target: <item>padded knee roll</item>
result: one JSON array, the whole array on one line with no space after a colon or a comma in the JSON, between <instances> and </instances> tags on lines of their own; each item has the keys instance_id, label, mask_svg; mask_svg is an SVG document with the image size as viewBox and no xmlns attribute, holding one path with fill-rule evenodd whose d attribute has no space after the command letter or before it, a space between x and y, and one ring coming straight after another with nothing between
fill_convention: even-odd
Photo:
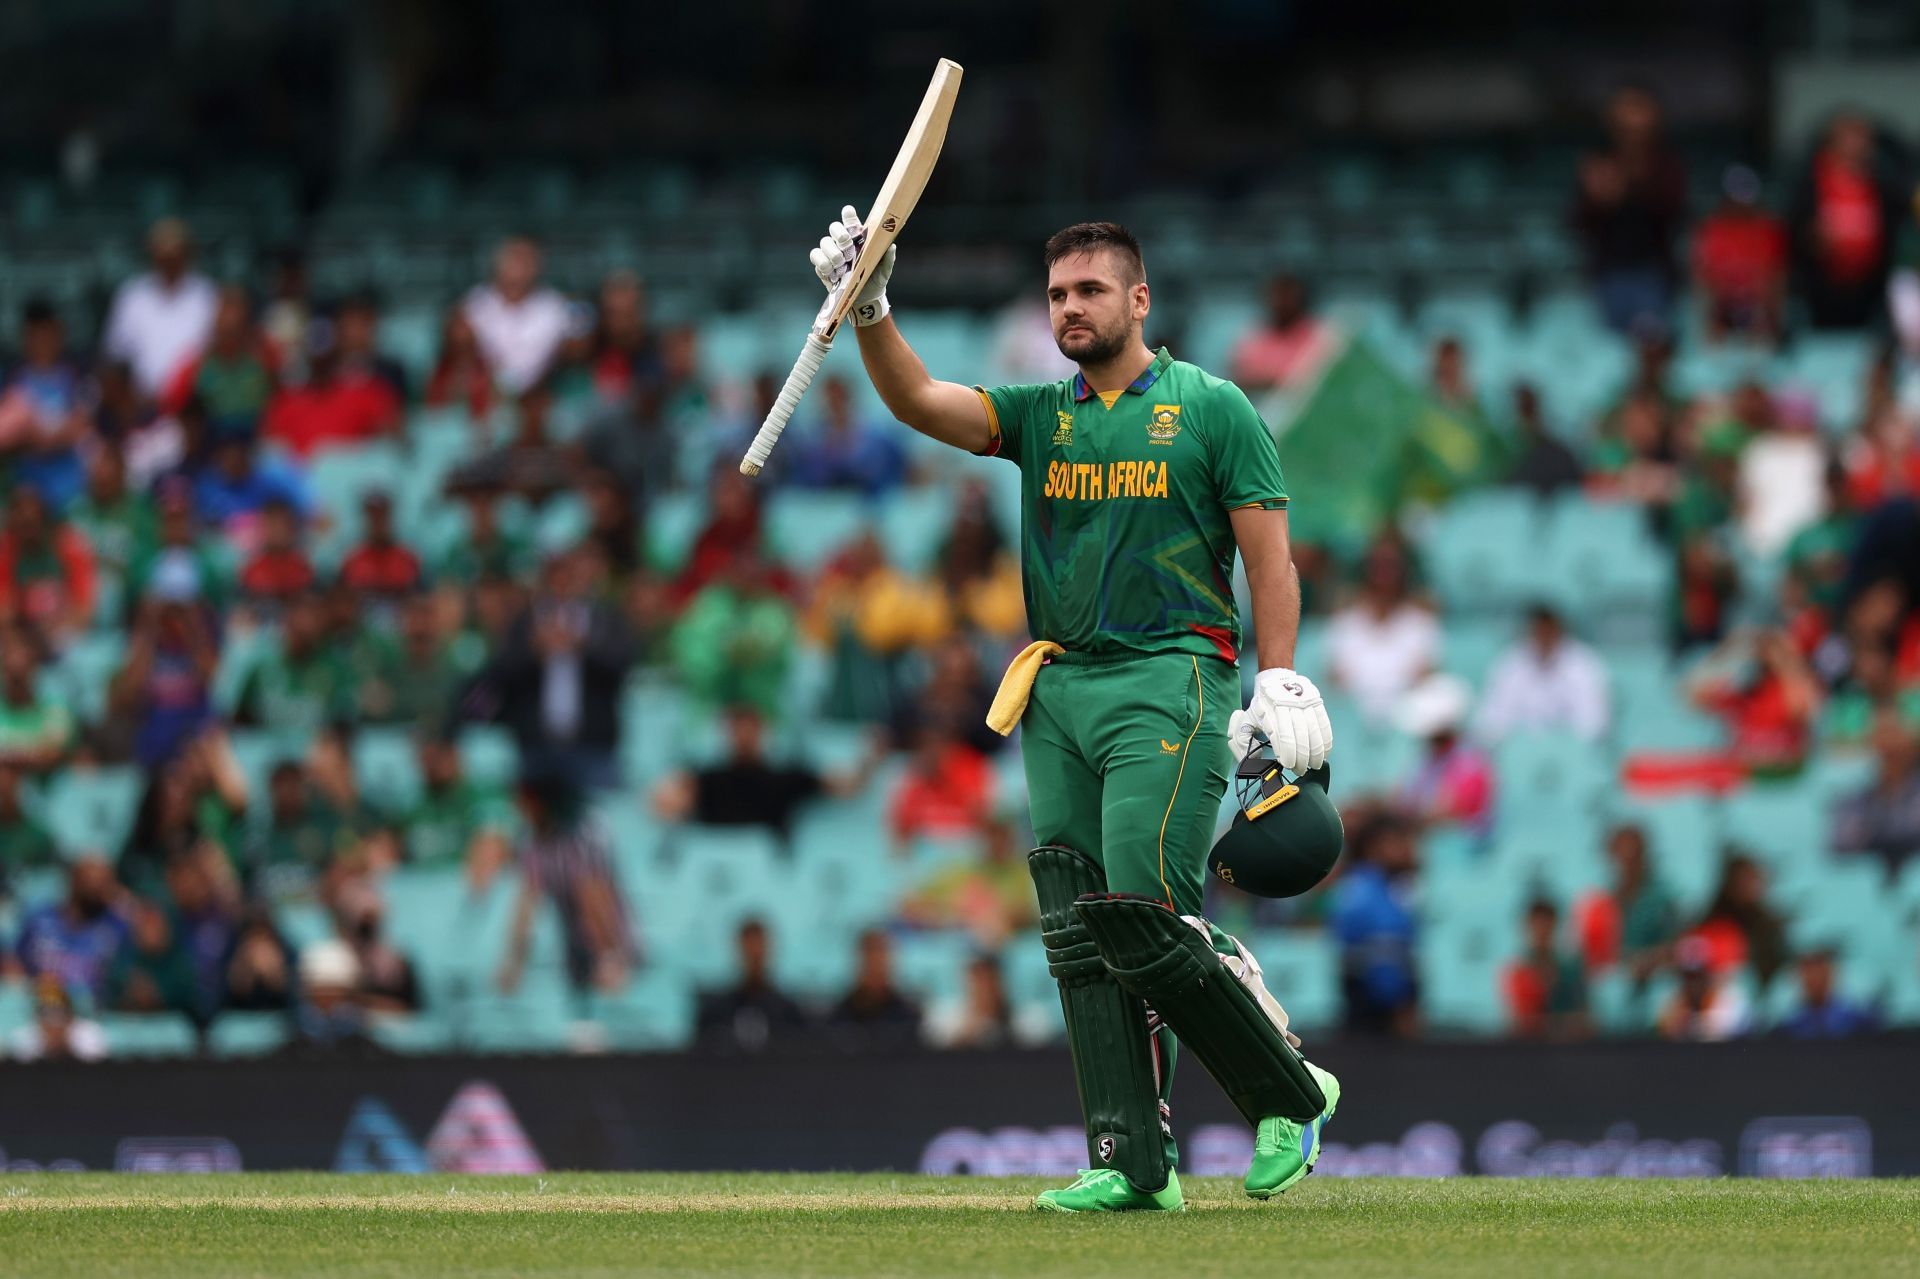
<instances>
[{"instance_id":1,"label":"padded knee roll","mask_svg":"<svg viewBox=\"0 0 1920 1279\"><path fill-rule=\"evenodd\" d=\"M1166 1186L1170 1170L1158 1094L1159 1075L1146 1005L1116 982L1087 928L1075 912L1076 898L1105 891L1104 873L1090 856L1065 847L1043 846L1029 854L1029 868L1037 889L1042 933L1050 970L1059 986L1093 1167L1115 1167L1142 1191L1156 1191Z\"/></svg>"},{"instance_id":2,"label":"padded knee roll","mask_svg":"<svg viewBox=\"0 0 1920 1279\"><path fill-rule=\"evenodd\" d=\"M1327 1103L1319 1085L1275 1021L1214 951L1210 939L1158 900L1128 894L1082 895L1074 907L1118 984L1146 1002L1208 1070L1250 1124L1275 1115L1306 1123L1319 1115Z\"/></svg>"}]
</instances>

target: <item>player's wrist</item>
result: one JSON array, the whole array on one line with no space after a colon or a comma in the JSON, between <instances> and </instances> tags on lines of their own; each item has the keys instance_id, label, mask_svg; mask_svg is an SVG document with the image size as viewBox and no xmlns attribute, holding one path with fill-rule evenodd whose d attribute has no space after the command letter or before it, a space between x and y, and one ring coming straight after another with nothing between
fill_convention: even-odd
<instances>
[{"instance_id":1,"label":"player's wrist","mask_svg":"<svg viewBox=\"0 0 1920 1279\"><path fill-rule=\"evenodd\" d=\"M884 289L873 299L862 299L855 304L849 312L852 322L856 328L868 327L886 318L890 313L890 305Z\"/></svg>"}]
</instances>

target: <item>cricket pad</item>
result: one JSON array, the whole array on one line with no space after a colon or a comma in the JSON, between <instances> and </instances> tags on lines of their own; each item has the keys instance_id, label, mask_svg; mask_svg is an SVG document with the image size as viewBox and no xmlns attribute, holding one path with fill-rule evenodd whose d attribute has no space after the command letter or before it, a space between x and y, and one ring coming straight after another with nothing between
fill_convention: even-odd
<instances>
[{"instance_id":1,"label":"cricket pad","mask_svg":"<svg viewBox=\"0 0 1920 1279\"><path fill-rule=\"evenodd\" d=\"M1303 1060L1247 988L1226 968L1207 937L1158 900L1131 894L1082 895L1073 907L1118 985L1147 1003L1205 1067L1251 1125L1277 1115L1305 1123L1320 1115L1327 1101Z\"/></svg>"},{"instance_id":2,"label":"cricket pad","mask_svg":"<svg viewBox=\"0 0 1920 1279\"><path fill-rule=\"evenodd\" d=\"M1063 846L1042 846L1029 854L1029 868L1037 890L1042 934L1051 973L1058 983L1087 1134L1090 1166L1117 1168L1140 1190L1154 1192L1166 1186L1171 1168L1163 1139L1155 1052L1145 1003L1117 983L1087 927L1075 913L1075 899L1106 891L1104 872L1090 856Z\"/></svg>"}]
</instances>

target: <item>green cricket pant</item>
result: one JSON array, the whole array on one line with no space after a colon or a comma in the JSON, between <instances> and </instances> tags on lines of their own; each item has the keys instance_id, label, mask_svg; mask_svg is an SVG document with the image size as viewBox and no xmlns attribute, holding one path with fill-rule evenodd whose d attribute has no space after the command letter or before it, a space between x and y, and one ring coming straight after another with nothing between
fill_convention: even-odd
<instances>
[{"instance_id":1,"label":"green cricket pant","mask_svg":"<svg viewBox=\"0 0 1920 1279\"><path fill-rule=\"evenodd\" d=\"M1072 653L1056 656L1039 670L1023 720L1022 752L1036 843L1062 845L1088 853L1102 865L1109 890L1158 898L1183 914L1201 914L1206 860L1231 769L1226 725L1241 702L1237 668L1217 658L1178 653L1109 657Z\"/></svg>"}]
</instances>

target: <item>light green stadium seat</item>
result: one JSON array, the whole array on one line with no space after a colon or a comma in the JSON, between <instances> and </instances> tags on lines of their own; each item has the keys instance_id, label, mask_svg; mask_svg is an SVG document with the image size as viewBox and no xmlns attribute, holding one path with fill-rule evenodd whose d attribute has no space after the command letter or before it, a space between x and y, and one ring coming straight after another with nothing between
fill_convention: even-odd
<instances>
[{"instance_id":1,"label":"light green stadium seat","mask_svg":"<svg viewBox=\"0 0 1920 1279\"><path fill-rule=\"evenodd\" d=\"M442 324L441 316L430 308L409 307L390 310L382 316L379 338L380 350L403 366L410 380L416 385L424 385L437 358Z\"/></svg>"},{"instance_id":2,"label":"light green stadium seat","mask_svg":"<svg viewBox=\"0 0 1920 1279\"><path fill-rule=\"evenodd\" d=\"M1517 947L1518 919L1475 916L1444 918L1437 915L1422 931L1417 946L1424 1015L1434 1027L1481 1033L1496 1033L1506 1022L1499 984L1502 969Z\"/></svg>"},{"instance_id":3,"label":"light green stadium seat","mask_svg":"<svg viewBox=\"0 0 1920 1279\"><path fill-rule=\"evenodd\" d=\"M874 513L868 501L856 495L826 492L788 492L776 494L766 507L767 546L776 548L782 562L799 571L812 575L870 524Z\"/></svg>"},{"instance_id":4,"label":"light green stadium seat","mask_svg":"<svg viewBox=\"0 0 1920 1279\"><path fill-rule=\"evenodd\" d=\"M132 826L144 785L138 769L131 767L69 767L56 776L44 793L43 808L46 824L62 855L70 858L88 854L116 856Z\"/></svg>"},{"instance_id":5,"label":"light green stadium seat","mask_svg":"<svg viewBox=\"0 0 1920 1279\"><path fill-rule=\"evenodd\" d=\"M647 538L649 559L661 571L674 571L683 565L706 517L706 503L700 495L668 493L650 502L647 511Z\"/></svg>"},{"instance_id":6,"label":"light green stadium seat","mask_svg":"<svg viewBox=\"0 0 1920 1279\"><path fill-rule=\"evenodd\" d=\"M1016 1006L1058 1001L1058 985L1048 969L1046 952L1037 935L1020 935L1011 939L1001 952L1003 980L1010 1002ZM1257 955L1265 966L1264 954L1256 950Z\"/></svg>"},{"instance_id":7,"label":"light green stadium seat","mask_svg":"<svg viewBox=\"0 0 1920 1279\"><path fill-rule=\"evenodd\" d=\"M1243 940L1262 967L1264 983L1287 1010L1292 1028L1301 1035L1332 1030L1337 1026L1341 1011L1339 950L1333 938L1322 931L1301 929L1269 929Z\"/></svg>"},{"instance_id":8,"label":"light green stadium seat","mask_svg":"<svg viewBox=\"0 0 1920 1279\"><path fill-rule=\"evenodd\" d=\"M1507 620L1469 619L1446 622L1442 637L1442 668L1448 672L1460 676L1477 688L1483 687L1487 676L1495 661L1516 640L1516 626Z\"/></svg>"},{"instance_id":9,"label":"light green stadium seat","mask_svg":"<svg viewBox=\"0 0 1920 1279\"><path fill-rule=\"evenodd\" d=\"M1651 871L1676 897L1683 913L1692 914L1703 908L1717 884L1720 872L1722 836L1718 811L1713 803L1698 795L1684 795L1649 801L1614 798L1604 807L1603 824L1608 827L1630 823L1640 826L1647 835Z\"/></svg>"},{"instance_id":10,"label":"light green stadium seat","mask_svg":"<svg viewBox=\"0 0 1920 1279\"><path fill-rule=\"evenodd\" d=\"M1649 1033L1653 1029L1656 1013L1649 988L1635 982L1622 968L1616 966L1592 975L1589 980L1589 1011L1597 1030L1607 1035L1632 1035Z\"/></svg>"},{"instance_id":11,"label":"light green stadium seat","mask_svg":"<svg viewBox=\"0 0 1920 1279\"><path fill-rule=\"evenodd\" d=\"M417 747L412 730L398 727L374 726L359 729L352 738L352 757L355 774L363 799L386 811L404 811L418 799L421 789Z\"/></svg>"},{"instance_id":12,"label":"light green stadium seat","mask_svg":"<svg viewBox=\"0 0 1920 1279\"><path fill-rule=\"evenodd\" d=\"M198 1038L190 1021L180 1013L153 1013L139 1014L102 1013L95 1016L105 1033L110 1057L172 1057L191 1056L198 1051Z\"/></svg>"},{"instance_id":13,"label":"light green stadium seat","mask_svg":"<svg viewBox=\"0 0 1920 1279\"><path fill-rule=\"evenodd\" d=\"M612 994L596 993L589 1000L589 1017L606 1027L611 1048L623 1051L658 1051L680 1049L691 1045L694 1031L694 994L686 982L672 974L644 970L634 976L623 990Z\"/></svg>"},{"instance_id":14,"label":"light green stadium seat","mask_svg":"<svg viewBox=\"0 0 1920 1279\"><path fill-rule=\"evenodd\" d=\"M956 998L964 991L966 966L977 951L972 937L962 930L922 930L906 932L895 937L893 944L895 980L900 987L924 1004Z\"/></svg>"},{"instance_id":15,"label":"light green stadium seat","mask_svg":"<svg viewBox=\"0 0 1920 1279\"><path fill-rule=\"evenodd\" d=\"M460 1003L454 1019L455 1034L463 1046L486 1052L564 1052L575 1046L576 999L558 966L529 965L513 995L502 995L491 988Z\"/></svg>"},{"instance_id":16,"label":"light green stadium seat","mask_svg":"<svg viewBox=\"0 0 1920 1279\"><path fill-rule=\"evenodd\" d=\"M332 920L325 907L313 902L285 902L276 906L274 913L276 923L282 935L297 954L307 946L332 938L335 934Z\"/></svg>"},{"instance_id":17,"label":"light green stadium seat","mask_svg":"<svg viewBox=\"0 0 1920 1279\"><path fill-rule=\"evenodd\" d=\"M15 1031L31 1022L33 1018L33 1001L28 983L16 980L0 981L0 1044L4 1044Z\"/></svg>"},{"instance_id":18,"label":"light green stadium seat","mask_svg":"<svg viewBox=\"0 0 1920 1279\"><path fill-rule=\"evenodd\" d=\"M1727 840L1772 864L1778 877L1797 865L1817 864L1827 846L1829 813L1819 793L1798 779L1754 784L1728 795L1724 801L1724 817Z\"/></svg>"},{"instance_id":19,"label":"light green stadium seat","mask_svg":"<svg viewBox=\"0 0 1920 1279\"><path fill-rule=\"evenodd\" d=\"M615 865L624 883L642 882L651 877L658 865L663 830L646 806L647 800L644 795L620 795L595 806L593 815L607 835Z\"/></svg>"},{"instance_id":20,"label":"light green stadium seat","mask_svg":"<svg viewBox=\"0 0 1920 1279\"><path fill-rule=\"evenodd\" d=\"M544 504L537 514L534 533L534 545L543 554L551 554L574 546L583 538L588 530L590 518L584 498L574 493L558 494Z\"/></svg>"},{"instance_id":21,"label":"light green stadium seat","mask_svg":"<svg viewBox=\"0 0 1920 1279\"><path fill-rule=\"evenodd\" d=\"M445 1016L430 1008L419 1012L407 1014L374 1014L369 1017L368 1034L376 1043L394 1052L409 1054L443 1053L453 1047L452 1027Z\"/></svg>"},{"instance_id":22,"label":"light green stadium seat","mask_svg":"<svg viewBox=\"0 0 1920 1279\"><path fill-rule=\"evenodd\" d=\"M361 498L373 491L397 493L406 464L399 448L387 442L323 452L310 461L307 474L316 507L334 522L316 543L316 554L332 563L362 537Z\"/></svg>"},{"instance_id":23,"label":"light green stadium seat","mask_svg":"<svg viewBox=\"0 0 1920 1279\"><path fill-rule=\"evenodd\" d=\"M943 486L931 485L899 490L884 500L879 510L878 534L889 561L905 571L917 574L930 572L946 538L952 521L954 498L952 490Z\"/></svg>"},{"instance_id":24,"label":"light green stadium seat","mask_svg":"<svg viewBox=\"0 0 1920 1279\"><path fill-rule=\"evenodd\" d=\"M1564 733L1526 733L1504 738L1494 750L1495 771L1500 785L1499 800L1501 816L1543 809L1567 814L1592 808L1610 788L1614 779L1614 765L1604 749Z\"/></svg>"},{"instance_id":25,"label":"light green stadium seat","mask_svg":"<svg viewBox=\"0 0 1920 1279\"><path fill-rule=\"evenodd\" d=\"M770 922L773 973L777 985L798 1000L824 1004L839 998L851 986L856 970L855 939L859 930L824 923L807 908L815 901L804 889L796 888L788 901Z\"/></svg>"},{"instance_id":26,"label":"light green stadium seat","mask_svg":"<svg viewBox=\"0 0 1920 1279\"><path fill-rule=\"evenodd\" d=\"M75 637L60 658L56 685L63 699L77 718L83 722L97 721L104 712L111 682L125 661L126 637L117 627L109 630L89 632Z\"/></svg>"},{"instance_id":27,"label":"light green stadium seat","mask_svg":"<svg viewBox=\"0 0 1920 1279\"><path fill-rule=\"evenodd\" d=\"M503 787L511 785L517 774L519 762L519 750L510 732L497 726L485 725L470 725L461 730L458 743L464 771L468 778L479 784Z\"/></svg>"},{"instance_id":28,"label":"light green stadium seat","mask_svg":"<svg viewBox=\"0 0 1920 1279\"><path fill-rule=\"evenodd\" d=\"M1874 353L1873 339L1864 334L1825 334L1803 334L1794 344L1785 375L1788 382L1813 393L1819 405L1821 424L1827 431L1835 433L1852 429L1858 419L1866 374Z\"/></svg>"},{"instance_id":29,"label":"light green stadium seat","mask_svg":"<svg viewBox=\"0 0 1920 1279\"><path fill-rule=\"evenodd\" d=\"M289 1014L258 1012L224 1012L217 1017L209 1030L209 1048L214 1055L225 1057L261 1056L275 1051L290 1041L292 1033Z\"/></svg>"},{"instance_id":30,"label":"light green stadium seat","mask_svg":"<svg viewBox=\"0 0 1920 1279\"><path fill-rule=\"evenodd\" d=\"M1511 608L1538 596L1544 568L1536 551L1541 530L1537 505L1531 495L1520 490L1502 489L1468 493L1455 500L1436 517L1424 544L1430 573L1437 592L1450 608L1468 611Z\"/></svg>"},{"instance_id":31,"label":"light green stadium seat","mask_svg":"<svg viewBox=\"0 0 1920 1279\"><path fill-rule=\"evenodd\" d=\"M1547 577L1542 584L1551 598L1598 636L1651 641L1661 635L1672 581L1672 556L1654 540L1640 508L1625 504L1599 504L1577 497L1556 501L1548 517L1544 548Z\"/></svg>"},{"instance_id":32,"label":"light green stadium seat","mask_svg":"<svg viewBox=\"0 0 1920 1279\"><path fill-rule=\"evenodd\" d=\"M1605 886L1611 878L1610 868L1598 850L1598 825L1590 822L1568 822L1565 831L1538 830L1520 836L1503 835L1486 860L1486 874L1518 886L1525 897L1540 894L1566 908L1591 890Z\"/></svg>"}]
</instances>

